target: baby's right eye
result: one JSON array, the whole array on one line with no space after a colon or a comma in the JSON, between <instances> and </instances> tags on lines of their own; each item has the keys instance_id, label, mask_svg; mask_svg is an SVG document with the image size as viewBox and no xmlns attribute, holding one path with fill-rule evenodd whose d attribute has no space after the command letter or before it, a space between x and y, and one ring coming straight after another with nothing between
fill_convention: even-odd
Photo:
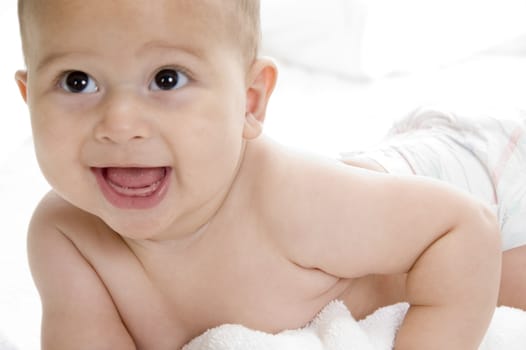
<instances>
[{"instance_id":1,"label":"baby's right eye","mask_svg":"<svg viewBox=\"0 0 526 350\"><path fill-rule=\"evenodd\" d=\"M71 71L64 74L59 83L59 86L66 91L72 93L94 93L98 91L98 88L93 78L86 73L81 71Z\"/></svg>"}]
</instances>

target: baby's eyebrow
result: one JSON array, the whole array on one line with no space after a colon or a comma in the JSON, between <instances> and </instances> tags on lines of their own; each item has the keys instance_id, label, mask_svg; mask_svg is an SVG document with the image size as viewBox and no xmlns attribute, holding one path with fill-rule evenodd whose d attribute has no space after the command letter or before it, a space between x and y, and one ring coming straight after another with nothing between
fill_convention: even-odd
<instances>
[{"instance_id":1,"label":"baby's eyebrow","mask_svg":"<svg viewBox=\"0 0 526 350\"><path fill-rule=\"evenodd\" d=\"M53 52L47 55L41 60L37 63L36 68L37 72L42 70L58 61L77 56L83 59L89 56L93 57L98 55L94 52L74 51L68 51L66 52Z\"/></svg>"},{"instance_id":2,"label":"baby's eyebrow","mask_svg":"<svg viewBox=\"0 0 526 350\"><path fill-rule=\"evenodd\" d=\"M203 60L207 57L204 49L197 46L185 45L175 45L164 41L156 40L148 42L138 49L136 52L137 56L143 55L152 50L170 51L188 54L194 57ZM47 55L36 64L36 72L40 71L53 64L54 62L66 59L72 57L77 57L83 60L87 58L99 57L103 56L91 51L60 51L58 52L53 52Z\"/></svg>"}]
</instances>

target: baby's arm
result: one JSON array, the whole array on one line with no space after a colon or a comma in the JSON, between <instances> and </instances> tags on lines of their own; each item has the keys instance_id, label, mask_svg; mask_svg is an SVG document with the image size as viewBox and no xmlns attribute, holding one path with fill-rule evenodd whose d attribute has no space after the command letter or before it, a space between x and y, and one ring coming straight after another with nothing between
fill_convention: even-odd
<instances>
[{"instance_id":1,"label":"baby's arm","mask_svg":"<svg viewBox=\"0 0 526 350\"><path fill-rule=\"evenodd\" d=\"M500 247L496 222L492 214L484 208L468 201L457 200L463 209L451 200L436 198L445 205L450 204L449 213L458 212L458 219L423 251L409 270L406 287L406 297L411 306L396 339L395 349L477 349L484 335L496 305L500 275ZM415 225L416 230L427 224L424 220Z\"/></svg>"},{"instance_id":2,"label":"baby's arm","mask_svg":"<svg viewBox=\"0 0 526 350\"><path fill-rule=\"evenodd\" d=\"M298 187L290 190L304 209L286 218L286 224L296 230L285 235L292 260L301 266L319 269L336 276L351 278L374 274L408 273L406 295L411 307L396 339L396 349L437 349L464 350L477 348L489 323L496 304L500 272L500 240L495 218L482 204L447 185L419 177L397 177L344 166L324 164L325 171L298 165L301 173L288 173L297 180ZM283 206L292 207L292 203L281 202ZM310 193L304 198L297 194ZM315 194L316 200L309 196Z\"/></svg>"},{"instance_id":3,"label":"baby's arm","mask_svg":"<svg viewBox=\"0 0 526 350\"><path fill-rule=\"evenodd\" d=\"M131 350L135 348L134 344L122 322L109 294L97 274L67 237L56 224L64 214L64 204L53 195L47 195L36 210L29 228L28 245L30 267L42 301L42 349L58 350L85 349Z\"/></svg>"}]
</instances>

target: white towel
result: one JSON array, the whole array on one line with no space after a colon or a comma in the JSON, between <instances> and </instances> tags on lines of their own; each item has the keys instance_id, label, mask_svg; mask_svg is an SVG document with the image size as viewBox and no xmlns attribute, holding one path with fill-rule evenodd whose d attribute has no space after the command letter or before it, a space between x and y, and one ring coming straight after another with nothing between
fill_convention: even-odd
<instances>
[{"instance_id":1,"label":"white towel","mask_svg":"<svg viewBox=\"0 0 526 350\"><path fill-rule=\"evenodd\" d=\"M392 349L396 332L403 319L408 308L407 304L403 303L392 305L378 310L363 320L356 321L342 302L334 301L327 305L312 322L302 329L284 331L275 335L253 330L239 325L222 325L207 331L193 340L185 346L182 350L331 350L388 350ZM516 309L505 307L498 307L487 333L479 350L526 350L526 312Z\"/></svg>"}]
</instances>

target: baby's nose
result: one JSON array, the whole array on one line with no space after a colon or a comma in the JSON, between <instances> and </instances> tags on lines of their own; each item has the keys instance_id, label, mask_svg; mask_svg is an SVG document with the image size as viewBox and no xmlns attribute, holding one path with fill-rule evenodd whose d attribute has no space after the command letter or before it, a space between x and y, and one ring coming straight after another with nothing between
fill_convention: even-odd
<instances>
[{"instance_id":1,"label":"baby's nose","mask_svg":"<svg viewBox=\"0 0 526 350\"><path fill-rule=\"evenodd\" d=\"M110 143L124 143L136 140L148 139L152 134L152 121L148 117L148 113L143 103L141 102L143 97L130 91L118 91L107 94L103 103L100 118L95 128L94 133L95 138L101 142Z\"/></svg>"}]
</instances>

